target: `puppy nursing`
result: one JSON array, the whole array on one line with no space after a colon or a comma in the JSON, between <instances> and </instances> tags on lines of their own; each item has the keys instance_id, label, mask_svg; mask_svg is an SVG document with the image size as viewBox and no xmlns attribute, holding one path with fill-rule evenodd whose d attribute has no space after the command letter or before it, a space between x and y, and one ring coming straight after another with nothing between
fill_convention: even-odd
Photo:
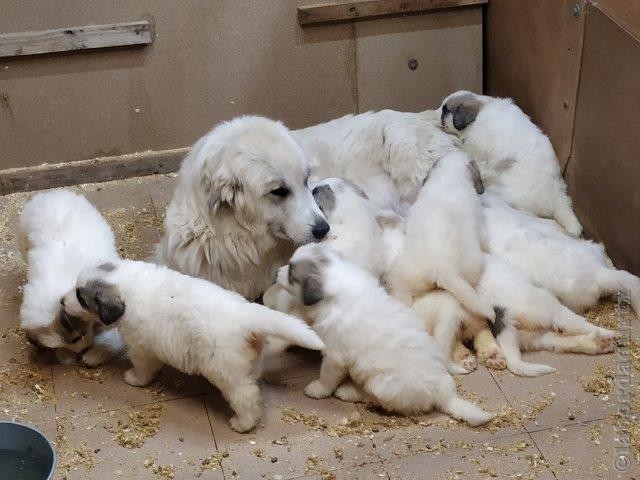
<instances>
[{"instance_id":1,"label":"puppy nursing","mask_svg":"<svg viewBox=\"0 0 640 480\"><path fill-rule=\"evenodd\" d=\"M88 365L95 366L109 359L123 349L116 333L101 333L102 329L84 316L67 314L60 305L61 297L75 285L78 274L85 268L118 258L113 234L109 226L96 209L82 196L67 190L56 190L35 195L27 204L21 214L19 222L20 240L27 263L27 282L24 288L22 305L20 311L21 328L26 331L29 341L37 345L55 349L59 360L64 363L74 362L79 353L83 352L82 359ZM94 346L94 336L98 334Z\"/></svg>"},{"instance_id":2,"label":"puppy nursing","mask_svg":"<svg viewBox=\"0 0 640 480\"><path fill-rule=\"evenodd\" d=\"M79 277L75 288L65 295L63 302L66 314L76 316L92 316L108 326L117 326L126 345L133 367L125 373L125 381L134 386L146 386L165 363L187 374L201 374L219 388L235 413L231 421L232 428L242 433L255 427L260 417L261 401L254 368L262 343L266 336L273 336L310 349L323 349L323 343L309 327L298 319L247 301L239 294L225 290L204 280L186 276L162 266L141 262L124 260L108 263L83 271Z\"/></svg>"},{"instance_id":3,"label":"puppy nursing","mask_svg":"<svg viewBox=\"0 0 640 480\"><path fill-rule=\"evenodd\" d=\"M466 91L459 91L446 98L439 110L443 127L448 132L458 136L463 142L462 148L478 163L487 191L495 194L516 208L528 211L538 216L554 219L572 235L580 236L582 228L572 209L572 203L567 193L556 156L550 141L519 107L510 100L479 95Z\"/></svg>"},{"instance_id":4,"label":"puppy nursing","mask_svg":"<svg viewBox=\"0 0 640 480\"><path fill-rule=\"evenodd\" d=\"M357 388L361 388L368 397L387 410L407 414L430 411L434 408L474 425L486 423L493 415L458 396L452 377L447 373L442 356L430 337L424 330L419 319L404 305L390 297L371 274L354 264L345 261L329 248L316 245L299 247L288 264L278 272L278 282L298 297L306 307L314 328L325 343L324 355L319 379L306 386L305 393L314 398L323 398L332 395L349 375Z\"/></svg>"},{"instance_id":5,"label":"puppy nursing","mask_svg":"<svg viewBox=\"0 0 640 480\"><path fill-rule=\"evenodd\" d=\"M415 202L408 212L406 224L406 238L402 250L390 267L387 278L394 296L410 305L414 295L427 292L437 287L450 291L469 310L492 321L495 316L492 307L480 298L474 289L482 273L483 216L481 202L478 194L483 192L479 173L463 151L455 151L442 157L430 172Z\"/></svg>"}]
</instances>

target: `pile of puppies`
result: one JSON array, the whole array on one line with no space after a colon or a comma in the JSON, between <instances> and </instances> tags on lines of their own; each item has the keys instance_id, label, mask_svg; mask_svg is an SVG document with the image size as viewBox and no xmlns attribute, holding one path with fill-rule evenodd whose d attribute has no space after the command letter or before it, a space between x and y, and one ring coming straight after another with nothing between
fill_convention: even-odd
<instances>
[{"instance_id":1,"label":"pile of puppies","mask_svg":"<svg viewBox=\"0 0 640 480\"><path fill-rule=\"evenodd\" d=\"M535 376L555 371L552 367L523 361L521 351L542 349L597 354L613 351L615 333L588 323L579 313L596 305L601 295L629 291L635 312L640 310L640 278L614 268L601 246L579 238L581 231L549 140L512 101L462 92L449 95L438 110L415 113L385 111L349 116L292 133L280 123L260 117L242 117L220 125L196 143L182 165L176 190L165 219L165 234L156 249L154 264L118 258L111 230L97 211L81 196L62 190L35 195L19 219L28 271L20 322L32 343L55 350L61 362L73 363L79 354L89 367L103 363L126 348L133 367L123 377L130 385L147 386L164 363L189 374L201 374L218 387L235 412L230 426L241 433L255 428L260 416L260 395L256 381L271 359L290 344L324 351L319 378L304 389L314 399L333 395L348 402L371 401L390 411L409 414L437 409L474 426L491 420L492 414L459 397L451 375L474 371L478 359L465 344L472 343L480 361L492 368L507 368L518 375ZM249 301L263 297L264 306Z\"/></svg>"}]
</instances>

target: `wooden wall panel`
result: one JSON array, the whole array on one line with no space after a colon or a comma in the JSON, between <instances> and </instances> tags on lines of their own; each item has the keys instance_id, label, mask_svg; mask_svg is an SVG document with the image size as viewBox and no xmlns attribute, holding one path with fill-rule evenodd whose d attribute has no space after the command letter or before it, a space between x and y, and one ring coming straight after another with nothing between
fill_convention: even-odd
<instances>
[{"instance_id":1,"label":"wooden wall panel","mask_svg":"<svg viewBox=\"0 0 640 480\"><path fill-rule=\"evenodd\" d=\"M551 138L561 163L565 165L570 155L572 132L584 26L584 14L575 16L573 8L577 2L573 0L491 0L487 7L486 32L485 36L487 61L486 66L486 87L488 94L512 98Z\"/></svg>"},{"instance_id":2,"label":"wooden wall panel","mask_svg":"<svg viewBox=\"0 0 640 480\"><path fill-rule=\"evenodd\" d=\"M363 20L355 23L357 67L358 103L360 112L387 108L408 111L418 111L437 107L444 97L459 88L482 92L482 8L477 6L443 12L431 12L419 15L371 20Z\"/></svg>"},{"instance_id":3,"label":"wooden wall panel","mask_svg":"<svg viewBox=\"0 0 640 480\"><path fill-rule=\"evenodd\" d=\"M640 90L637 85L640 74L640 43L596 8L588 7L585 40L575 125L574 151L566 172L566 176L577 213L583 224L588 235L603 241L615 264L640 274L640 115Z\"/></svg>"},{"instance_id":4,"label":"wooden wall panel","mask_svg":"<svg viewBox=\"0 0 640 480\"><path fill-rule=\"evenodd\" d=\"M147 47L28 57L0 60L0 169L77 160L150 150L163 150L188 146L218 122L240 114L255 113L280 118L295 128L326 120L356 110L355 56L352 24L300 28L296 9L308 0L194 0L187 2L162 2L151 0L69 0L61 2L21 0L16 2L1 2L0 32L7 33L86 25L146 20L153 24L156 35L153 44Z\"/></svg>"}]
</instances>

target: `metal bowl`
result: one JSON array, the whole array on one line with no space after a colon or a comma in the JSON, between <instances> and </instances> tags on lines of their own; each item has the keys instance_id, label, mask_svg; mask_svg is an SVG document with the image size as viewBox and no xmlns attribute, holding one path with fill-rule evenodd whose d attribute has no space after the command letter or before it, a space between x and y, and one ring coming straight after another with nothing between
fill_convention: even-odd
<instances>
[{"instance_id":1,"label":"metal bowl","mask_svg":"<svg viewBox=\"0 0 640 480\"><path fill-rule=\"evenodd\" d=\"M53 446L42 433L31 427L23 424L12 422L0 422L0 470L3 478L15 480L51 480L54 474L56 455Z\"/></svg>"}]
</instances>

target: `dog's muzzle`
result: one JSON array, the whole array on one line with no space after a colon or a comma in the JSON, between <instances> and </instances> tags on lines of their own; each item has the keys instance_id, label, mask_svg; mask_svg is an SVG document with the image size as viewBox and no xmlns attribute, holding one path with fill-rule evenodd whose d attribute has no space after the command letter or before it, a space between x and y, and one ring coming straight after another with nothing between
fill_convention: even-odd
<instances>
[{"instance_id":1,"label":"dog's muzzle","mask_svg":"<svg viewBox=\"0 0 640 480\"><path fill-rule=\"evenodd\" d=\"M313 236L316 240L320 240L326 236L330 229L329 224L323 219L319 219L313 226L311 231Z\"/></svg>"}]
</instances>

